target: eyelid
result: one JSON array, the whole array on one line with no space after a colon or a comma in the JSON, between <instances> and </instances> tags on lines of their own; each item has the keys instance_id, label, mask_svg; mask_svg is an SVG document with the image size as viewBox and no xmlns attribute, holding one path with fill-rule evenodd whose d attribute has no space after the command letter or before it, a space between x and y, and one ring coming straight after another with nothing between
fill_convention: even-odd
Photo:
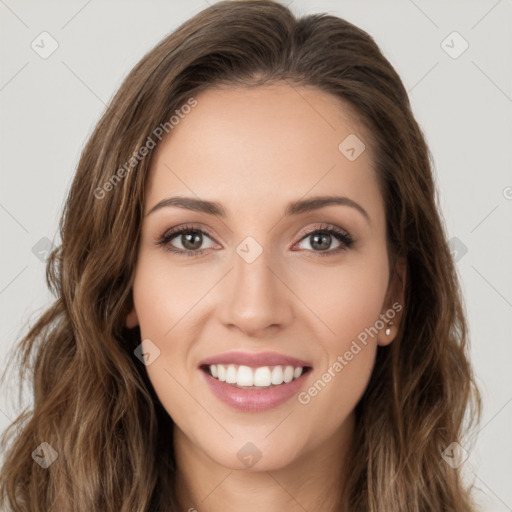
<instances>
[{"instance_id":1,"label":"eyelid","mask_svg":"<svg viewBox=\"0 0 512 512\"><path fill-rule=\"evenodd\" d=\"M203 232L202 233L207 235L214 240L214 237L210 229L202 224L184 223L168 229L164 231L162 235L156 237L157 243L163 239L169 239L169 236L173 238L182 232L195 231Z\"/></svg>"},{"instance_id":2,"label":"eyelid","mask_svg":"<svg viewBox=\"0 0 512 512\"><path fill-rule=\"evenodd\" d=\"M341 235L344 235L352 239L352 237L349 232L344 229L328 223L316 223L312 228L306 228L304 232L300 236L299 241L311 234L317 232L329 231L333 231Z\"/></svg>"}]
</instances>

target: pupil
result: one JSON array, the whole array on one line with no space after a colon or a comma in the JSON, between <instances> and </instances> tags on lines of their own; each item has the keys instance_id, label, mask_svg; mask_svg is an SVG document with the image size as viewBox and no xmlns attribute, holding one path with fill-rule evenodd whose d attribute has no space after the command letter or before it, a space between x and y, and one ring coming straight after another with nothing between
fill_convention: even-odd
<instances>
[{"instance_id":1,"label":"pupil","mask_svg":"<svg viewBox=\"0 0 512 512\"><path fill-rule=\"evenodd\" d=\"M311 244L313 248L318 248L316 249L324 250L329 248L331 239L331 235L327 234L316 234L311 236L313 236L313 243ZM316 244L319 243L319 245ZM323 241L324 243L321 242Z\"/></svg>"},{"instance_id":2,"label":"pupil","mask_svg":"<svg viewBox=\"0 0 512 512\"><path fill-rule=\"evenodd\" d=\"M194 232L194 233L182 235L182 240L183 246L187 249L191 250L196 249L200 247L202 243L202 236L200 233Z\"/></svg>"}]
</instances>

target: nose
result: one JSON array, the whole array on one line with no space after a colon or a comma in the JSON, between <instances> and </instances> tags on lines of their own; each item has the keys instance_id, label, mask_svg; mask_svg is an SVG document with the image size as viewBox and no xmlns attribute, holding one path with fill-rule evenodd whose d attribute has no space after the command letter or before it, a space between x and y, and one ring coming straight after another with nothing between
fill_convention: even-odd
<instances>
[{"instance_id":1,"label":"nose","mask_svg":"<svg viewBox=\"0 0 512 512\"><path fill-rule=\"evenodd\" d=\"M292 294L284 283L286 279L280 273L276 265L272 265L269 252L264 250L255 261L248 263L235 252L233 256L233 269L227 278L222 291L223 296L220 300L219 310L222 323L230 329L238 329L248 336L255 338L266 338L271 330L282 329L293 320L293 310L291 302Z\"/></svg>"}]
</instances>

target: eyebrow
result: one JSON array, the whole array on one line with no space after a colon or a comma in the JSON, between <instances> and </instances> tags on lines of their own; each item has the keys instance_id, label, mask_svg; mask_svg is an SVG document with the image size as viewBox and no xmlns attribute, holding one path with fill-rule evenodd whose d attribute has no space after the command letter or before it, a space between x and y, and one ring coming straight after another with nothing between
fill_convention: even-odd
<instances>
[{"instance_id":1,"label":"eyebrow","mask_svg":"<svg viewBox=\"0 0 512 512\"><path fill-rule=\"evenodd\" d=\"M344 196L318 196L309 199L293 201L288 204L285 211L285 217L310 212L327 206L334 205L348 206L353 208L363 215L370 225L370 218L367 212L361 205L349 198ZM177 207L189 210L200 212L221 218L227 218L227 213L220 203L196 198L179 196L164 199L160 201L151 208L147 214L148 215L164 207Z\"/></svg>"}]
</instances>

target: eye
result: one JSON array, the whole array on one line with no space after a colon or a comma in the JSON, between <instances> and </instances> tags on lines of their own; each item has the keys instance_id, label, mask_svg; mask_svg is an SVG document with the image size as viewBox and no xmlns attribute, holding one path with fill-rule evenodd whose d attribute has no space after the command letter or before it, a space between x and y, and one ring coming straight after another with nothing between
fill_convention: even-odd
<instances>
[{"instance_id":1,"label":"eye","mask_svg":"<svg viewBox=\"0 0 512 512\"><path fill-rule=\"evenodd\" d=\"M215 243L209 234L205 231L194 226L186 226L170 230L159 237L156 243L161 246L166 250L178 256L185 256L192 257L201 255L209 249L215 248ZM350 234L344 230L335 226L325 225L320 225L306 233L294 247L299 246L300 249L304 249L315 254L315 256L325 256L334 255L346 250L354 244L354 240ZM206 239L211 241L207 247L202 247ZM338 243L333 249L331 246L334 241Z\"/></svg>"},{"instance_id":2,"label":"eye","mask_svg":"<svg viewBox=\"0 0 512 512\"><path fill-rule=\"evenodd\" d=\"M306 241L309 247L301 247L316 253L315 256L325 256L337 254L348 249L354 242L354 240L350 234L344 230L329 225L317 227L304 235L298 245L305 243L302 241ZM333 241L339 244L333 248L331 246Z\"/></svg>"},{"instance_id":3,"label":"eye","mask_svg":"<svg viewBox=\"0 0 512 512\"><path fill-rule=\"evenodd\" d=\"M180 256L196 256L203 253L207 249L211 249L213 245L201 248L206 238L209 239L212 243L213 241L205 231L192 226L185 226L181 228L172 230L163 234L157 241L157 245L164 247L164 249Z\"/></svg>"}]
</instances>

